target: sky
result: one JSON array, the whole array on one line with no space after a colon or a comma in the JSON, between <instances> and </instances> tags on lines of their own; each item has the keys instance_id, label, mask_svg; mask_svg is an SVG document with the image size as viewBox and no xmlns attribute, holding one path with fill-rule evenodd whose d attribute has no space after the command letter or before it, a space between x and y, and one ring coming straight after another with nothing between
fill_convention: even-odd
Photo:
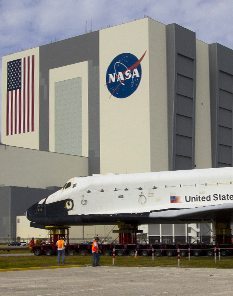
<instances>
[{"instance_id":1,"label":"sky","mask_svg":"<svg viewBox=\"0 0 233 296\"><path fill-rule=\"evenodd\" d=\"M30 0L0 0L0 101L1 99L1 58L5 55L60 40L108 27L148 16L165 24L176 23L195 32L197 39L201 40L207 43L213 43L217 42L233 49L233 0L123 0Z\"/></svg>"}]
</instances>

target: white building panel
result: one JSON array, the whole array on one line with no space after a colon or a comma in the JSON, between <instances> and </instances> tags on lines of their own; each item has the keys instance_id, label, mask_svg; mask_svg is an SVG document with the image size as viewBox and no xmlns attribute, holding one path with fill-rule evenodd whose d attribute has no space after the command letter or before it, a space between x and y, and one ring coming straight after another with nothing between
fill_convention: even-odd
<instances>
[{"instance_id":1,"label":"white building panel","mask_svg":"<svg viewBox=\"0 0 233 296\"><path fill-rule=\"evenodd\" d=\"M195 163L197 168L207 168L212 166L211 140L211 129L210 106L210 91L209 68L209 55L208 44L198 40L196 40L196 56L197 54L196 62L197 60L196 69L196 77L197 81L196 86L196 104L195 137Z\"/></svg>"},{"instance_id":2,"label":"white building panel","mask_svg":"<svg viewBox=\"0 0 233 296\"><path fill-rule=\"evenodd\" d=\"M83 62L75 64L57 68L50 70L49 109L49 150L55 152L84 156L88 156L88 62Z\"/></svg>"},{"instance_id":3,"label":"white building panel","mask_svg":"<svg viewBox=\"0 0 233 296\"><path fill-rule=\"evenodd\" d=\"M155 171L168 170L168 123L167 92L167 67L166 44L166 26L149 18L149 70L150 108L150 112L149 116L150 120L150 135L151 171Z\"/></svg>"},{"instance_id":4,"label":"white building panel","mask_svg":"<svg viewBox=\"0 0 233 296\"><path fill-rule=\"evenodd\" d=\"M82 82L81 78L75 78L57 82L55 84L55 151L61 153L77 155L82 155L82 95L81 97Z\"/></svg>"},{"instance_id":5,"label":"white building panel","mask_svg":"<svg viewBox=\"0 0 233 296\"><path fill-rule=\"evenodd\" d=\"M100 132L100 169L101 173L113 172L117 173L150 171L150 117L149 84L148 23L148 19L143 19L138 21L106 29L100 31ZM108 89L112 87L111 91Z\"/></svg>"}]
</instances>

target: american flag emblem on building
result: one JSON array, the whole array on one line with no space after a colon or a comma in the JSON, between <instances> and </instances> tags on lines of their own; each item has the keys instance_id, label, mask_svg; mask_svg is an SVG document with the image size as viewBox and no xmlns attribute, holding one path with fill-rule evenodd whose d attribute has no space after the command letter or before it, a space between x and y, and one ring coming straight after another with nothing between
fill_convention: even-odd
<instances>
[{"instance_id":1,"label":"american flag emblem on building","mask_svg":"<svg viewBox=\"0 0 233 296\"><path fill-rule=\"evenodd\" d=\"M172 195L174 196L170 196L170 203L180 203L181 202L181 198L182 197L178 196Z\"/></svg>"},{"instance_id":2,"label":"american flag emblem on building","mask_svg":"<svg viewBox=\"0 0 233 296\"><path fill-rule=\"evenodd\" d=\"M35 89L35 57L34 55L28 56L21 59L14 60L7 63L7 84L6 107L6 135L11 135L32 132L34 131L34 111Z\"/></svg>"}]
</instances>

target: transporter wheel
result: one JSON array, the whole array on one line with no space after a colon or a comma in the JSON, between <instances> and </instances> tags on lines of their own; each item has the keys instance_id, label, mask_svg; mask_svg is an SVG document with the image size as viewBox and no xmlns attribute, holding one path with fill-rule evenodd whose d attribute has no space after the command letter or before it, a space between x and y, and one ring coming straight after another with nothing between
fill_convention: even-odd
<instances>
[{"instance_id":1,"label":"transporter wheel","mask_svg":"<svg viewBox=\"0 0 233 296\"><path fill-rule=\"evenodd\" d=\"M208 250L207 252L207 256L212 257L214 254L213 250Z\"/></svg>"},{"instance_id":2,"label":"transporter wheel","mask_svg":"<svg viewBox=\"0 0 233 296\"><path fill-rule=\"evenodd\" d=\"M134 256L135 255L135 251L134 250L130 250L129 252L129 256Z\"/></svg>"},{"instance_id":3,"label":"transporter wheel","mask_svg":"<svg viewBox=\"0 0 233 296\"><path fill-rule=\"evenodd\" d=\"M200 251L196 250L193 252L194 257L195 256L196 257L200 256Z\"/></svg>"},{"instance_id":4,"label":"transporter wheel","mask_svg":"<svg viewBox=\"0 0 233 296\"><path fill-rule=\"evenodd\" d=\"M111 251L110 250L106 250L104 253L105 256L111 256Z\"/></svg>"},{"instance_id":5,"label":"transporter wheel","mask_svg":"<svg viewBox=\"0 0 233 296\"><path fill-rule=\"evenodd\" d=\"M50 256L53 255L53 250L51 249L46 249L45 254L46 256Z\"/></svg>"},{"instance_id":6,"label":"transporter wheel","mask_svg":"<svg viewBox=\"0 0 233 296\"><path fill-rule=\"evenodd\" d=\"M79 256L86 256L87 255L87 251L85 250L81 250L79 254L81 255Z\"/></svg>"},{"instance_id":7,"label":"transporter wheel","mask_svg":"<svg viewBox=\"0 0 233 296\"><path fill-rule=\"evenodd\" d=\"M173 256L173 252L174 251L170 250L166 252L166 254L168 257L172 257Z\"/></svg>"},{"instance_id":8,"label":"transporter wheel","mask_svg":"<svg viewBox=\"0 0 233 296\"><path fill-rule=\"evenodd\" d=\"M67 255L70 256L74 256L75 252L73 249L70 249L67 251Z\"/></svg>"},{"instance_id":9,"label":"transporter wheel","mask_svg":"<svg viewBox=\"0 0 233 296\"><path fill-rule=\"evenodd\" d=\"M187 252L183 250L183 251L180 252L180 256L182 257L186 257L187 256Z\"/></svg>"},{"instance_id":10,"label":"transporter wheel","mask_svg":"<svg viewBox=\"0 0 233 296\"><path fill-rule=\"evenodd\" d=\"M156 250L158 251L155 251L155 256L158 257L162 256L162 252L160 250Z\"/></svg>"},{"instance_id":11,"label":"transporter wheel","mask_svg":"<svg viewBox=\"0 0 233 296\"><path fill-rule=\"evenodd\" d=\"M228 251L226 250L221 250L220 253L221 251L221 256L227 256L228 255Z\"/></svg>"},{"instance_id":12,"label":"transporter wheel","mask_svg":"<svg viewBox=\"0 0 233 296\"><path fill-rule=\"evenodd\" d=\"M118 250L117 253L118 256L123 256L124 252L123 250Z\"/></svg>"},{"instance_id":13,"label":"transporter wheel","mask_svg":"<svg viewBox=\"0 0 233 296\"><path fill-rule=\"evenodd\" d=\"M40 256L42 252L41 253L41 249L38 248L34 250L34 255L36 256Z\"/></svg>"},{"instance_id":14,"label":"transporter wheel","mask_svg":"<svg viewBox=\"0 0 233 296\"><path fill-rule=\"evenodd\" d=\"M142 256L148 256L148 251L144 250L142 252Z\"/></svg>"}]
</instances>

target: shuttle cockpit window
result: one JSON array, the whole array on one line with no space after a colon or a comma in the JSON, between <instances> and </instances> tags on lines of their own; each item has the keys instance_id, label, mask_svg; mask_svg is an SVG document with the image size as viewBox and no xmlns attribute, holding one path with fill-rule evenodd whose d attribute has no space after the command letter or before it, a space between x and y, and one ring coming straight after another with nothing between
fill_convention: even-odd
<instances>
[{"instance_id":1,"label":"shuttle cockpit window","mask_svg":"<svg viewBox=\"0 0 233 296\"><path fill-rule=\"evenodd\" d=\"M66 183L63 187L63 189L67 189L67 188L71 187L71 182Z\"/></svg>"}]
</instances>

